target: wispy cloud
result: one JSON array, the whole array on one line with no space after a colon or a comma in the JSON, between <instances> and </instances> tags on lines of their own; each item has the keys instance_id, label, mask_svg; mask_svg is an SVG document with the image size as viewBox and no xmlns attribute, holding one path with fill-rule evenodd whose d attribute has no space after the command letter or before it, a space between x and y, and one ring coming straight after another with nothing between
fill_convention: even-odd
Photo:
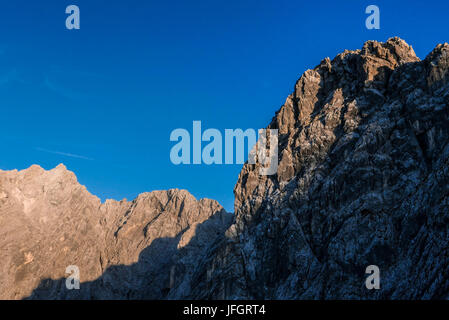
<instances>
[{"instance_id":1,"label":"wispy cloud","mask_svg":"<svg viewBox=\"0 0 449 320\"><path fill-rule=\"evenodd\" d=\"M66 77L68 73L73 77L84 79L89 78L105 80L108 78L99 73L94 72L80 69L76 68L77 69L67 69L59 65L51 65L50 68L47 73L49 75L59 77Z\"/></svg>"},{"instance_id":2,"label":"wispy cloud","mask_svg":"<svg viewBox=\"0 0 449 320\"><path fill-rule=\"evenodd\" d=\"M56 83L49 80L48 77L45 77L43 85L50 90L68 99L73 100L80 100L84 98L84 95L81 93L64 87Z\"/></svg>"},{"instance_id":3,"label":"wispy cloud","mask_svg":"<svg viewBox=\"0 0 449 320\"><path fill-rule=\"evenodd\" d=\"M58 151L45 149L44 148L36 147L35 150L52 154L59 155L67 157L75 158L85 160L93 161L94 159L84 156L75 154Z\"/></svg>"},{"instance_id":4,"label":"wispy cloud","mask_svg":"<svg viewBox=\"0 0 449 320\"><path fill-rule=\"evenodd\" d=\"M19 75L16 69L13 69L7 73L0 75L0 86L6 85L13 82L24 83L26 82L19 76Z\"/></svg>"}]
</instances>

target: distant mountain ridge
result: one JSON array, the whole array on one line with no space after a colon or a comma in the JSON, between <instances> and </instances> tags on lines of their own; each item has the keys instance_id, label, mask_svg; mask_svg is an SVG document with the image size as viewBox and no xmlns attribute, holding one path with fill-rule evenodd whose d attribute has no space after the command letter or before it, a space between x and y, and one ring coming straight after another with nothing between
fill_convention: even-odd
<instances>
[{"instance_id":1,"label":"distant mountain ridge","mask_svg":"<svg viewBox=\"0 0 449 320\"><path fill-rule=\"evenodd\" d=\"M171 281L186 281L193 262L189 255L194 254L196 260L215 237L226 229L232 220L232 214L227 213L216 201L207 199L197 200L185 190L156 191L139 195L133 202L108 200L103 204L78 183L74 174L61 165L48 172L35 165L23 171L0 171L0 245L2 258L0 262L0 299L20 299L32 294L31 298L80 299L162 298ZM65 286L65 268L70 265L77 265L80 270L81 289L69 291ZM123 271L118 266L135 265L134 271Z\"/></svg>"}]
</instances>

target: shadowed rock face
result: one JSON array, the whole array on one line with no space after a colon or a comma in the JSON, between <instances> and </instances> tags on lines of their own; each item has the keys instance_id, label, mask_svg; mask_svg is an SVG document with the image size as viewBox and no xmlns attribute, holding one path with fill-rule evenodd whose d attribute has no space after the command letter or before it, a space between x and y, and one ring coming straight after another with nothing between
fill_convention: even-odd
<instances>
[{"instance_id":1,"label":"shadowed rock face","mask_svg":"<svg viewBox=\"0 0 449 320\"><path fill-rule=\"evenodd\" d=\"M276 176L259 176L258 165L245 164L235 187L235 203L236 221L227 232L228 239L220 245L198 271L190 297L236 299L242 298L307 299L449 299L449 44L439 45L422 61L417 58L412 48L399 38L393 38L384 43L369 41L358 51L346 51L332 60L326 58L315 69L306 71L296 84L294 90L267 128L279 129L279 167ZM380 267L381 290L367 290L365 286L366 268L369 264Z\"/></svg>"},{"instance_id":2,"label":"shadowed rock face","mask_svg":"<svg viewBox=\"0 0 449 320\"><path fill-rule=\"evenodd\" d=\"M197 200L185 190L156 191L143 194L133 201L107 201L103 204L78 183L74 174L61 165L48 172L36 165L22 171L0 171L0 246L1 250L0 271L0 299L19 299L25 297L51 299L98 299L107 298L112 299L141 298L156 299L164 298L171 287L176 286L189 288L189 277L197 258L201 257L206 248L230 225L232 218L216 201L207 199ZM81 290L67 290L65 285L66 269L68 265L77 265L80 270Z\"/></svg>"}]
</instances>

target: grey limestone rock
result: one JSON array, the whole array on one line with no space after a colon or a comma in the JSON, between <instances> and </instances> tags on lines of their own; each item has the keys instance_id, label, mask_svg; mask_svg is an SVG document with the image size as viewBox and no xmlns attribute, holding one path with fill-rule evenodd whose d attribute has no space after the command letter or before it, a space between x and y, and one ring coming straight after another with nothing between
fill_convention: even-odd
<instances>
[{"instance_id":1,"label":"grey limestone rock","mask_svg":"<svg viewBox=\"0 0 449 320\"><path fill-rule=\"evenodd\" d=\"M198 270L190 297L204 299L449 299L449 48L448 44L439 45L421 62L412 48L399 38L392 38L385 42L367 41L361 50L346 51L333 59L326 58L315 68L304 73L283 106L276 114L268 128L279 129L279 167L276 175L264 176L258 174L258 164L245 164L235 187L235 223L228 229L226 238ZM368 290L365 285L366 269L368 265L377 265L380 270L380 290Z\"/></svg>"}]
</instances>

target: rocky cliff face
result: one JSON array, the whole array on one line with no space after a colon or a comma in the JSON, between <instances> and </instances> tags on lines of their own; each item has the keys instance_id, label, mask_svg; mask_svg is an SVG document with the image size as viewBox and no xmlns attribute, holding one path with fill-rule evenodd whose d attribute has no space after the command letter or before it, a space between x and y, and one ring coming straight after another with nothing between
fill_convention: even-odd
<instances>
[{"instance_id":1,"label":"rocky cliff face","mask_svg":"<svg viewBox=\"0 0 449 320\"><path fill-rule=\"evenodd\" d=\"M210 200L196 201L188 192L180 190L159 191L143 194L133 201L108 201L103 204L78 184L75 177L62 166L47 172L36 166L20 172L0 172L0 298L67 298L240 299L449 299L449 44L438 45L422 62L404 41L393 37L384 43L367 41L361 50L346 51L333 59L326 58L315 69L306 71L268 127L279 130L279 167L276 175L260 176L258 165L245 164L235 187L235 218L225 212L217 202ZM67 265L78 265L81 270L81 290L66 291L63 279ZM365 268L374 264L380 268L380 290L367 290Z\"/></svg>"},{"instance_id":2,"label":"rocky cliff face","mask_svg":"<svg viewBox=\"0 0 449 320\"><path fill-rule=\"evenodd\" d=\"M241 171L235 190L236 222L227 230L227 235L196 271L191 298L254 299L449 299L449 44L439 45L422 61L417 58L412 48L399 38L393 38L384 43L367 41L361 50L344 52L331 60L326 58L315 69L306 71L296 84L294 91L276 114L268 128L279 129L279 169L275 176L259 176L258 165L246 164ZM365 286L365 268L376 264L380 270L380 290L368 290Z\"/></svg>"},{"instance_id":3,"label":"rocky cliff face","mask_svg":"<svg viewBox=\"0 0 449 320\"><path fill-rule=\"evenodd\" d=\"M233 218L216 201L207 199L197 200L185 190L158 191L142 194L133 201L107 201L103 204L78 183L74 174L61 165L48 172L36 165L22 171L0 171L0 246L1 250L0 271L0 299L34 298L77 299L115 299L136 298L159 299L165 297L171 287L175 285L182 286L189 282L190 273L197 259L207 252L207 248L230 224ZM79 266L81 283L80 290L67 290L65 285L66 269L70 265Z\"/></svg>"}]
</instances>

